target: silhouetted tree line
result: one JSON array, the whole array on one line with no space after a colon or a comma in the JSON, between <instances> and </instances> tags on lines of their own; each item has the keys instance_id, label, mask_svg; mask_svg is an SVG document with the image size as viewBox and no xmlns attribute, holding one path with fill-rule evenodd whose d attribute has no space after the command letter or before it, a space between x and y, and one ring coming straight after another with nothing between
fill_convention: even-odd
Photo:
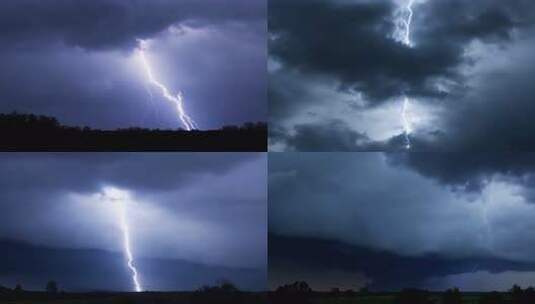
<instances>
[{"instance_id":1,"label":"silhouetted tree line","mask_svg":"<svg viewBox=\"0 0 535 304\"><path fill-rule=\"evenodd\" d=\"M264 304L268 303L266 293L260 293L246 292L239 290L232 282L223 279L217 286L203 286L193 293L190 301L194 304Z\"/></svg>"},{"instance_id":2,"label":"silhouetted tree line","mask_svg":"<svg viewBox=\"0 0 535 304\"><path fill-rule=\"evenodd\" d=\"M518 285L514 285L512 289L510 291L512 302L512 303L517 304L522 304L535 303L535 290L533 287L529 287L525 289L523 289L519 286Z\"/></svg>"},{"instance_id":3,"label":"silhouetted tree line","mask_svg":"<svg viewBox=\"0 0 535 304\"><path fill-rule=\"evenodd\" d=\"M270 294L270 299L273 303L288 304L309 304L313 295L313 291L306 282L302 281L296 281L296 282L278 287L274 294Z\"/></svg>"},{"instance_id":4,"label":"silhouetted tree line","mask_svg":"<svg viewBox=\"0 0 535 304\"><path fill-rule=\"evenodd\" d=\"M280 294L309 294L313 291L312 290L306 282L302 281L296 281L296 282L278 287L276 292Z\"/></svg>"},{"instance_id":5,"label":"silhouetted tree line","mask_svg":"<svg viewBox=\"0 0 535 304\"><path fill-rule=\"evenodd\" d=\"M17 283L13 289L7 288L0 285L0 300L15 300L21 298L28 298L28 296L34 295L37 293L24 290L21 284ZM56 281L51 280L46 283L45 289L47 298L53 297L59 294L64 293L59 291Z\"/></svg>"},{"instance_id":6,"label":"silhouetted tree line","mask_svg":"<svg viewBox=\"0 0 535 304\"><path fill-rule=\"evenodd\" d=\"M56 118L46 116L29 114L20 114L15 112L10 114L0 114L0 149L7 150L72 150L89 151L93 150L106 151L156 150L183 151L267 151L267 124L263 122L254 123L250 122L239 126L226 126L218 130L195 131L150 129L133 127L114 130L102 130L85 127L70 127L61 125Z\"/></svg>"},{"instance_id":7,"label":"silhouetted tree line","mask_svg":"<svg viewBox=\"0 0 535 304\"><path fill-rule=\"evenodd\" d=\"M51 300L67 303L74 301L83 303L87 302L96 303L101 300L105 303L120 304L142 304L155 303L164 304L168 303L173 304L185 303L198 304L267 304L267 297L265 293L245 292L238 289L234 284L229 281L224 280L213 286L204 286L193 292L143 292L139 293L133 292L97 292L75 293L68 293L60 291L58 282L50 280L43 287L43 291L27 291L23 289L21 284L17 284L13 289L4 287L0 285L0 303L8 302L39 303L44 301L47 302Z\"/></svg>"},{"instance_id":8,"label":"silhouetted tree line","mask_svg":"<svg viewBox=\"0 0 535 304\"><path fill-rule=\"evenodd\" d=\"M274 292L270 293L271 303L278 304L289 304L293 303L302 304L318 303L317 299L324 298L342 298L378 296L389 295L393 295L393 304L463 304L463 293L457 288L452 288L440 293L419 289L405 289L396 293L372 293L367 288L363 288L357 292L350 290L343 291L338 288L334 288L329 292L316 292L312 290L306 282L301 281L281 286ZM492 292L472 294L471 297L477 297L477 303L482 304L535 304L535 288L531 287L524 289L515 284L508 292ZM358 299L354 303L360 303ZM366 301L361 302L366 303Z\"/></svg>"},{"instance_id":9,"label":"silhouetted tree line","mask_svg":"<svg viewBox=\"0 0 535 304\"><path fill-rule=\"evenodd\" d=\"M490 292L481 294L478 301L479 304L531 304L535 303L535 289L531 287L524 289L515 284L508 292ZM407 289L399 293L396 298L396 304L428 304L437 303L437 299L429 292L425 290ZM463 304L462 293L456 288L453 289L448 289L442 294L438 303L447 304Z\"/></svg>"}]
</instances>

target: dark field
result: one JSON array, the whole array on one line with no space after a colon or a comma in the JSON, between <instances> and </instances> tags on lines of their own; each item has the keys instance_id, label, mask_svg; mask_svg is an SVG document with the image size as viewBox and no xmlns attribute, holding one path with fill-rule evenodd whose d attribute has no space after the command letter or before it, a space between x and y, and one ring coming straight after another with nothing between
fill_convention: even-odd
<instances>
[{"instance_id":1,"label":"dark field","mask_svg":"<svg viewBox=\"0 0 535 304\"><path fill-rule=\"evenodd\" d=\"M407 289L399 292L381 293L377 292L361 291L357 292L351 291L341 291L336 289L331 292L315 292L310 289L306 283L298 282L280 287L276 292L270 292L269 297L271 303L278 304L531 304L535 303L535 289L531 288L523 289L516 285L507 292L462 292L457 289L450 289L443 292L432 292L424 290L414 289Z\"/></svg>"},{"instance_id":2,"label":"dark field","mask_svg":"<svg viewBox=\"0 0 535 304\"><path fill-rule=\"evenodd\" d=\"M322 304L389 304L406 303L404 302L398 302L398 293L382 293L363 296L358 295L352 296L334 296L327 294L316 294L303 301L296 300L295 302L282 300L277 301L276 299L272 298L272 303L277 303L286 304L293 303ZM485 294L486 293L466 293L462 295L460 303L467 304L478 304ZM439 293L431 293L429 299L430 302L425 302L439 304L444 303L442 300L442 295ZM419 302L413 304L419 304Z\"/></svg>"},{"instance_id":3,"label":"dark field","mask_svg":"<svg viewBox=\"0 0 535 304\"><path fill-rule=\"evenodd\" d=\"M25 304L43 303L64 304L165 304L256 304L267 303L266 297L264 293L243 293L245 292L215 294L196 292L154 292L132 293L69 293L54 295L50 295L44 292L25 292L24 294L4 296L0 298L0 303Z\"/></svg>"}]
</instances>

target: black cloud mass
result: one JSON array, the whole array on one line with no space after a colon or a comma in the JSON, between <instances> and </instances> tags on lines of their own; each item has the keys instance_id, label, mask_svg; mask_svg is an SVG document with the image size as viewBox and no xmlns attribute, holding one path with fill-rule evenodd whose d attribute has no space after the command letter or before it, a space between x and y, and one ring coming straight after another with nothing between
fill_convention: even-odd
<instances>
[{"instance_id":1,"label":"black cloud mass","mask_svg":"<svg viewBox=\"0 0 535 304\"><path fill-rule=\"evenodd\" d=\"M525 150L531 147L531 138L524 132L517 134L511 130L533 128L533 124L526 116L533 114L530 104L532 89L524 80L533 74L532 62L534 8L532 1L465 1L457 0L415 1L410 34L413 45L409 46L397 41L394 36L401 8L406 5L406 1L349 1L335 0L293 1L273 0L269 5L270 102L272 123L278 131L271 134L272 150L324 151L381 150L397 150L403 148L401 119L396 107L404 95L413 100L410 111L412 127L413 149L426 151L449 150L482 150L492 148L503 150ZM310 132L309 129L322 129L336 137L349 133L368 136L367 142L354 137L350 139L351 145L333 143L322 139L322 131ZM327 120L343 120L348 124L343 131L320 122ZM309 147L300 145L295 141L316 143Z\"/></svg>"},{"instance_id":2,"label":"black cloud mass","mask_svg":"<svg viewBox=\"0 0 535 304\"><path fill-rule=\"evenodd\" d=\"M2 9L0 13L2 20L2 28L1 33L4 41L3 46L11 46L35 40L42 42L46 40L60 40L70 45L89 49L112 48L119 47L132 49L137 46L137 39L147 39L174 24L189 22L194 26L202 27L211 24L215 24L239 20L244 21L262 19L262 3L258 1L248 1L238 0L225 4L216 0L198 1L189 0L181 1L157 0L153 1L135 0L104 0L86 1L54 0L45 2L32 0L12 1L2 1Z\"/></svg>"}]
</instances>

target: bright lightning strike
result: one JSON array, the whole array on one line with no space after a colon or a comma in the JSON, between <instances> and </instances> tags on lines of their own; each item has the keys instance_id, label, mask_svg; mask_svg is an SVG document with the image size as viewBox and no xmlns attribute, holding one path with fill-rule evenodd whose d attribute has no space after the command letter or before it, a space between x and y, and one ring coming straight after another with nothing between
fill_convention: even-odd
<instances>
[{"instance_id":1,"label":"bright lightning strike","mask_svg":"<svg viewBox=\"0 0 535 304\"><path fill-rule=\"evenodd\" d=\"M138 272L134 264L134 260L131 248L130 237L130 231L127 219L126 203L129 197L127 192L114 188L109 188L104 189L103 195L117 206L119 221L119 225L123 235L123 248L127 261L127 266L131 272L133 284L136 292L141 292L142 288L138 278Z\"/></svg>"},{"instance_id":2,"label":"bright lightning strike","mask_svg":"<svg viewBox=\"0 0 535 304\"><path fill-rule=\"evenodd\" d=\"M411 39L411 28L413 16L413 10L414 0L409 0L406 5L399 14L399 19L396 23L396 28L394 34L394 39L409 47L413 47L413 43ZM411 149L412 144L410 139L410 135L412 132L412 127L409 115L410 98L405 95L403 103L401 114L404 132L405 142L405 149Z\"/></svg>"},{"instance_id":3,"label":"bright lightning strike","mask_svg":"<svg viewBox=\"0 0 535 304\"><path fill-rule=\"evenodd\" d=\"M405 26L405 33L403 41L404 44L410 47L412 47L411 34L411 27L413 15L413 12L412 7L414 3L414 0L409 0L409 1L406 7L407 15L406 19L402 20Z\"/></svg>"},{"instance_id":4,"label":"bright lightning strike","mask_svg":"<svg viewBox=\"0 0 535 304\"><path fill-rule=\"evenodd\" d=\"M144 40L138 39L139 46L138 49L139 56L143 65L148 81L154 86L160 90L164 98L174 104L177 110L179 118L183 125L187 131L198 129L196 124L186 112L183 106L183 96L181 92L179 92L175 95L172 95L169 90L165 85L158 81L154 75L152 68L148 60L146 55L146 51L148 47L148 43Z\"/></svg>"},{"instance_id":5,"label":"bright lightning strike","mask_svg":"<svg viewBox=\"0 0 535 304\"><path fill-rule=\"evenodd\" d=\"M127 264L129 268L132 273L132 278L135 288L136 292L141 292L142 290L138 278L138 273L133 263L134 259L131 251L129 227L126 218L125 202L120 200L119 204L120 212L120 223L121 229L123 233L123 242L124 249L127 259Z\"/></svg>"}]
</instances>

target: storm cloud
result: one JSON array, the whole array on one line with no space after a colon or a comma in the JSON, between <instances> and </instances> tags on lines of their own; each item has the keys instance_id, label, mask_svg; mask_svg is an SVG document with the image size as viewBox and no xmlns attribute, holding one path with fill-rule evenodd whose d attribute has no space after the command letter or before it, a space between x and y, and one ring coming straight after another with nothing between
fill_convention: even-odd
<instances>
[{"instance_id":1,"label":"storm cloud","mask_svg":"<svg viewBox=\"0 0 535 304\"><path fill-rule=\"evenodd\" d=\"M0 64L2 71L0 75L0 112L20 112L55 116L62 124L107 129L131 127L168 128L175 129L181 127L173 104L161 97L158 91L150 86L136 50L139 46L138 38L147 41L147 56L156 78L167 86L172 94L183 92L185 109L202 129L213 129L228 125L235 125L250 121L265 121L267 113L265 64L266 60L266 5L264 1L222 1L112 0L80 1L60 0L46 1L25 0L21 1L4 1L0 6L1 29Z\"/></svg>"},{"instance_id":2,"label":"storm cloud","mask_svg":"<svg viewBox=\"0 0 535 304\"><path fill-rule=\"evenodd\" d=\"M288 140L284 148L288 150L301 150L292 143L295 133L301 133L298 127L305 123L314 128L339 134L339 129L331 129L321 122L327 120L343 120L347 124L345 132L362 133L370 138L373 146L386 151L402 149L404 143L397 139L403 131L400 116L402 95L411 97L410 118L413 128L414 149L423 151L484 149L488 148L522 150L530 146L527 136L511 134L496 134L505 128L532 125L527 120L515 121L519 113L533 113L523 100L531 96L521 80L534 73L526 68L534 60L528 51L533 45L532 34L534 21L533 4L527 1L461 1L455 0L415 1L411 32L412 47L395 40L396 20L406 2L402 1L319 1L271 1L269 6L270 98L272 125L283 130ZM351 145L338 145L335 149L342 151L370 151L369 144L353 140ZM322 142L320 130L314 134L300 134L306 140ZM331 143L325 142L322 146L310 147L310 151L333 151ZM485 133L490 126L496 129ZM493 126L494 120L501 127Z\"/></svg>"},{"instance_id":3,"label":"storm cloud","mask_svg":"<svg viewBox=\"0 0 535 304\"><path fill-rule=\"evenodd\" d=\"M68 45L91 49L114 48L118 47L132 49L138 46L137 39L148 39L173 25L188 24L195 27L202 27L224 23L255 21L263 20L264 4L260 1L249 1L237 0L224 4L215 0L198 1L188 0L179 2L166 0L147 1L141 0L101 0L80 2L68 0L55 0L46 2L31 0L18 1L11 0L2 2L2 10L0 14L2 21L2 47L24 46L27 42L50 43L60 41Z\"/></svg>"},{"instance_id":4,"label":"storm cloud","mask_svg":"<svg viewBox=\"0 0 535 304\"><path fill-rule=\"evenodd\" d=\"M529 163L534 158L530 153L480 155L421 153L314 153L301 155L289 154L274 154L269 163L269 234L273 242L269 249L270 265L270 287L275 288L281 284L294 280L308 280L318 289L327 290L336 287L356 289L367 285L380 290L395 290L409 287L428 288L436 290L455 286L465 289L488 290L489 286L503 290L510 288L514 283L528 284L525 278L533 275L534 265L532 248L535 240L527 231L532 230L535 207L532 203L531 178L535 172ZM325 272L333 276L322 277Z\"/></svg>"},{"instance_id":5,"label":"storm cloud","mask_svg":"<svg viewBox=\"0 0 535 304\"><path fill-rule=\"evenodd\" d=\"M193 153L167 154L81 153L35 154L5 153L0 156L0 194L2 210L0 225L0 246L6 249L4 259L0 259L0 277L10 281L22 276L32 282L61 272L40 273L28 271L28 262L16 256L42 253L41 262L50 265L36 268L44 270L56 267L72 270L76 262L84 264L84 259L100 264L94 267L113 266L119 273L105 280L120 289L130 284L121 277L125 273L123 260L121 234L118 228L116 208L104 199L104 194L110 188L126 191L131 198L127 206L133 249L139 268L145 271L145 284L156 290L171 289L190 289L225 278L234 279L246 288L262 289L266 263L266 156L262 154L213 154ZM92 271L87 281L76 279L70 289L104 288L105 282L100 282ZM174 279L182 270L184 274L198 271L199 275L192 281ZM54 253L67 257L64 265L53 257ZM62 280L80 275L66 270ZM9 267L9 261L18 261Z\"/></svg>"}]
</instances>

